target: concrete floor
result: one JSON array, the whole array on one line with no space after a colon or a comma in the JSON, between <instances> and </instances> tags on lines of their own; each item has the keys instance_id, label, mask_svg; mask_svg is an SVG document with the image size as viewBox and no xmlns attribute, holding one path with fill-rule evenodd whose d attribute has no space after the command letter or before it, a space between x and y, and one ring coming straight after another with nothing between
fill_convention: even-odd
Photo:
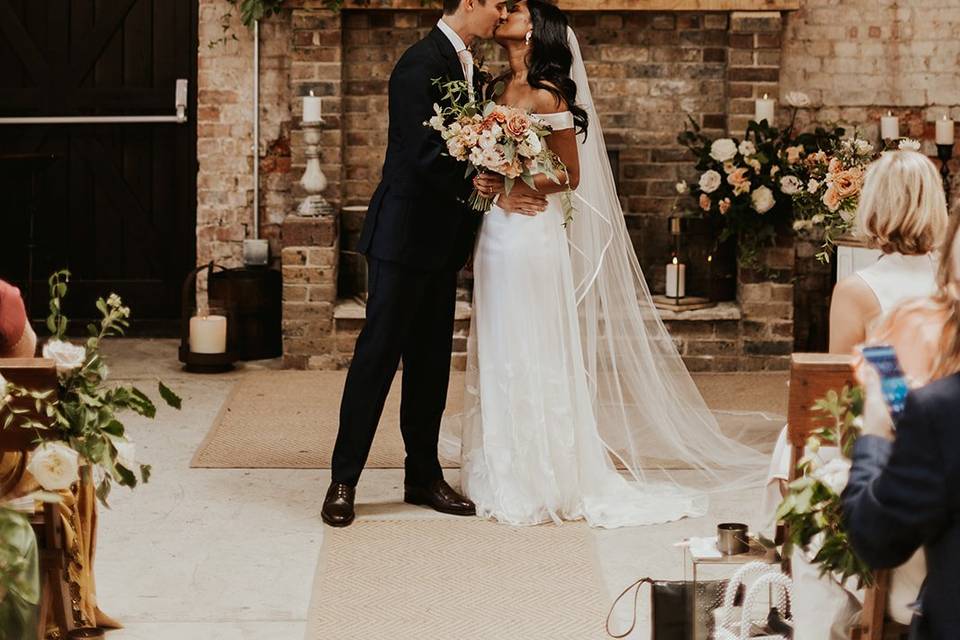
<instances>
[{"instance_id":1,"label":"concrete floor","mask_svg":"<svg viewBox=\"0 0 960 640\"><path fill-rule=\"evenodd\" d=\"M250 368L277 367L275 362L250 363L230 374L200 376L182 372L176 359L176 342L163 340L117 340L104 348L114 379L134 380L153 397L158 375L184 398L182 413L162 407L155 422L130 415L125 421L138 447L139 460L154 465L151 482L131 492L119 487L111 497L112 510L101 510L96 576L101 607L127 626L107 636L112 640L298 640L304 637L306 615L314 573L325 530L318 515L330 472L325 470L225 470L189 469L189 460L211 426L234 381ZM711 534L718 520L748 520L760 493L715 500L709 517L657 526L595 532L601 572L610 599L638 577L679 578L684 576L683 553L670 545L685 536ZM436 517L432 512L401 503L402 470L366 470L358 491L358 517ZM630 638L646 638L647 597L643 595L640 628ZM447 471L447 480L458 485L458 472ZM782 422L771 421L771 430L778 430Z\"/></svg>"}]
</instances>

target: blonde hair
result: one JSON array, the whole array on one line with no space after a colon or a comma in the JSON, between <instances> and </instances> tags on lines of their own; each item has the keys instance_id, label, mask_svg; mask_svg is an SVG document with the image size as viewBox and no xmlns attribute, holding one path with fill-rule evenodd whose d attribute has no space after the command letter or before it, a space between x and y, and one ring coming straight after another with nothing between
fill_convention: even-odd
<instances>
[{"instance_id":1,"label":"blonde hair","mask_svg":"<svg viewBox=\"0 0 960 640\"><path fill-rule=\"evenodd\" d=\"M891 151L885 153L868 167L857 214L857 233L872 247L887 253L897 252L907 255L922 255L934 250L942 240L948 224L947 207L941 178L935 166L925 155L912 151Z\"/></svg>"},{"instance_id":2,"label":"blonde hair","mask_svg":"<svg viewBox=\"0 0 960 640\"><path fill-rule=\"evenodd\" d=\"M953 214L949 224L949 231L941 252L941 261L938 276L939 291L933 300L935 305L944 312L945 320L941 335L940 347L934 362L934 379L951 375L960 371L960 214Z\"/></svg>"}]
</instances>

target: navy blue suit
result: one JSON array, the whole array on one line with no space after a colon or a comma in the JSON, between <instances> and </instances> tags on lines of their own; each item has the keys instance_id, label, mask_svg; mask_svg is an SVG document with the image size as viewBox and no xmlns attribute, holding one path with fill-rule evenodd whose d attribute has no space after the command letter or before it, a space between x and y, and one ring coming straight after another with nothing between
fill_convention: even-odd
<instances>
[{"instance_id":1,"label":"navy blue suit","mask_svg":"<svg viewBox=\"0 0 960 640\"><path fill-rule=\"evenodd\" d=\"M437 440L448 389L456 297L457 273L470 255L481 216L466 204L473 185L465 176L466 165L448 156L441 135L423 124L434 115L433 107L443 96L433 79L465 80L461 63L450 40L436 26L426 37L409 48L394 67L389 84L389 134L382 179L371 200L358 247L369 263L366 323L358 339L341 402L339 431L332 461L332 481L355 487L364 468L387 396L401 359L404 367L400 419L406 452L406 483L424 488L443 476L437 454Z\"/></svg>"},{"instance_id":2,"label":"navy blue suit","mask_svg":"<svg viewBox=\"0 0 960 640\"><path fill-rule=\"evenodd\" d=\"M893 568L905 563L921 545L925 548L928 574L921 596L922 614L914 620L912 637L922 639L960 638L960 373L930 384L908 395L905 411L897 422L895 442L873 436L864 436L855 444L850 481L843 495L843 512L852 545L860 557L874 568Z\"/></svg>"}]
</instances>

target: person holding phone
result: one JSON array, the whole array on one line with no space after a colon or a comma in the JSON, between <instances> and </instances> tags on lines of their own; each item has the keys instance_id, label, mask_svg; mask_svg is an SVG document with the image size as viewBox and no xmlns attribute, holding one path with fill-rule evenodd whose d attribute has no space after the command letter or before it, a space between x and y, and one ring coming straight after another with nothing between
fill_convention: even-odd
<instances>
[{"instance_id":1,"label":"person holding phone","mask_svg":"<svg viewBox=\"0 0 960 640\"><path fill-rule=\"evenodd\" d=\"M854 550L873 568L896 567L922 546L925 552L929 571L921 594L919 615L913 621L911 637L917 639L955 637L960 624L960 579L960 439L957 416L960 412L960 215L952 217L938 272L938 293L930 299L910 302L897 309L878 331L874 342L886 340L895 345L901 367L911 382L923 384L908 394L901 416L894 420L884 399L881 374L866 359L857 370L866 391L863 433L855 446L850 480L843 496L844 517Z\"/></svg>"}]
</instances>

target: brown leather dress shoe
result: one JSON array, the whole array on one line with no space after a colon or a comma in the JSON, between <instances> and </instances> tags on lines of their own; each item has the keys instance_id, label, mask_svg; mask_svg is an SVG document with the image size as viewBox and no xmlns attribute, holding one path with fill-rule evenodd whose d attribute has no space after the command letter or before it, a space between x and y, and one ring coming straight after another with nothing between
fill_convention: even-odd
<instances>
[{"instance_id":1,"label":"brown leather dress shoe","mask_svg":"<svg viewBox=\"0 0 960 640\"><path fill-rule=\"evenodd\" d=\"M321 514L323 521L332 527L345 527L351 524L355 517L354 505L355 493L355 488L341 483L332 482L326 494Z\"/></svg>"},{"instance_id":2,"label":"brown leather dress shoe","mask_svg":"<svg viewBox=\"0 0 960 640\"><path fill-rule=\"evenodd\" d=\"M410 504L426 506L439 512L453 515L468 516L476 515L476 507L472 502L455 491L442 477L425 487L418 487L410 485L405 485L405 502Z\"/></svg>"}]
</instances>

